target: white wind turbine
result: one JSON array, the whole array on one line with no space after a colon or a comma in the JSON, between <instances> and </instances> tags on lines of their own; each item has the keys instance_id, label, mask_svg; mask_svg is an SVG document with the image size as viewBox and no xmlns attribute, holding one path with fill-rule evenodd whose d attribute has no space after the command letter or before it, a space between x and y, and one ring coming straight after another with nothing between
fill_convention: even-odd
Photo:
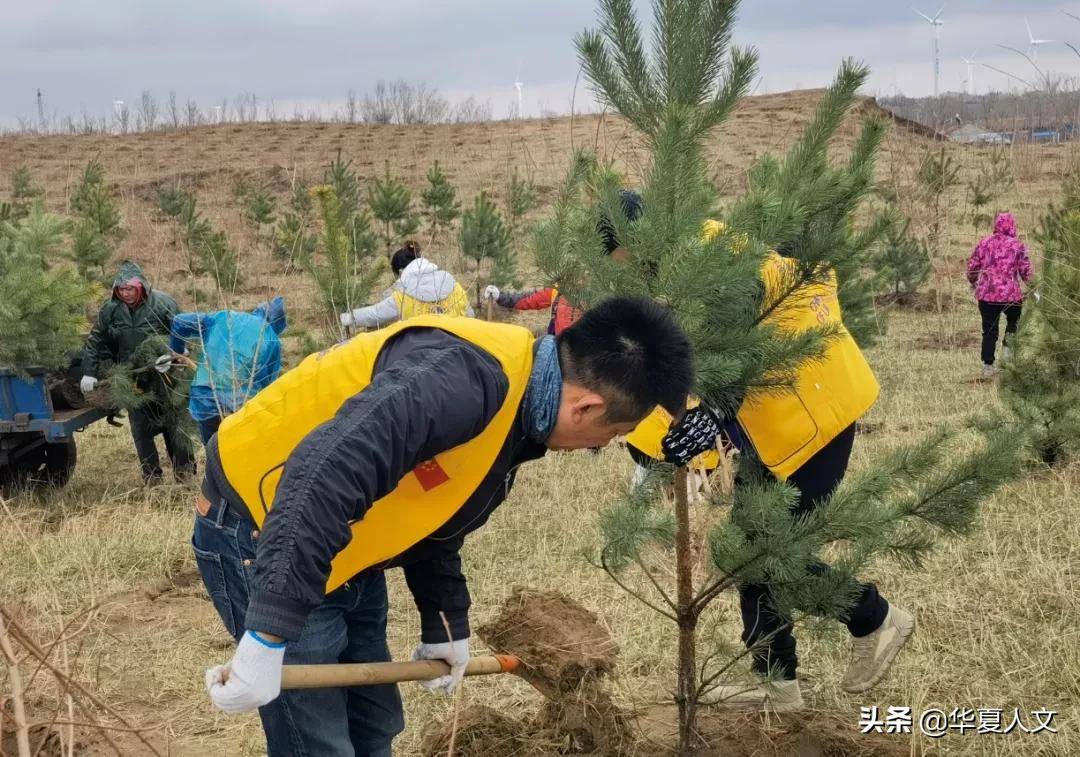
<instances>
[{"instance_id":1,"label":"white wind turbine","mask_svg":"<svg viewBox=\"0 0 1080 757\"><path fill-rule=\"evenodd\" d=\"M520 65L515 79L514 86L517 92L518 108L518 112L517 114L519 119L523 118L523 90L524 84L520 80Z\"/></svg>"},{"instance_id":2,"label":"white wind turbine","mask_svg":"<svg viewBox=\"0 0 1080 757\"><path fill-rule=\"evenodd\" d=\"M1029 37L1029 42L1028 53L1032 61L1033 62L1037 60L1038 48L1042 45L1055 42L1055 40L1045 39L1037 39L1033 36L1030 25L1027 18L1025 16L1025 24Z\"/></svg>"},{"instance_id":3,"label":"white wind turbine","mask_svg":"<svg viewBox=\"0 0 1080 757\"><path fill-rule=\"evenodd\" d=\"M911 9L929 23L933 29L934 35L932 47L934 78L933 94L936 98L939 93L940 65L940 32L944 22L941 18L945 5L942 5L938 12L932 17L928 16L915 8Z\"/></svg>"},{"instance_id":4,"label":"white wind turbine","mask_svg":"<svg viewBox=\"0 0 1080 757\"><path fill-rule=\"evenodd\" d=\"M979 51L977 50L971 54L971 58L969 59L962 56L961 57L967 67L967 90L969 95L975 95L976 91L974 81L974 67L976 64L976 57Z\"/></svg>"}]
</instances>

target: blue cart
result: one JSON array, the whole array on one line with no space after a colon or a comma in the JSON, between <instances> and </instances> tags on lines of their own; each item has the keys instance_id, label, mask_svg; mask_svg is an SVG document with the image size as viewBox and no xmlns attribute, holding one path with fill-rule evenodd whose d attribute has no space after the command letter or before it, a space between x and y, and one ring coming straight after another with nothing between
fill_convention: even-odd
<instances>
[{"instance_id":1,"label":"blue cart","mask_svg":"<svg viewBox=\"0 0 1080 757\"><path fill-rule=\"evenodd\" d=\"M109 410L93 407L55 411L46 380L48 371L38 368L30 368L22 375L8 369L0 368L0 486L6 489L38 485L62 486L68 481L77 461L74 433L109 415Z\"/></svg>"}]
</instances>

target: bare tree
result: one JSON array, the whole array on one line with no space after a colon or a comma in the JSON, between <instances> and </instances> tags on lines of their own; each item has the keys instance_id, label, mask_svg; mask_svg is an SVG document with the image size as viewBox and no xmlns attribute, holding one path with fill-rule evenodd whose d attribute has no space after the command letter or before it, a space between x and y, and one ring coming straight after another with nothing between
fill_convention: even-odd
<instances>
[{"instance_id":1,"label":"bare tree","mask_svg":"<svg viewBox=\"0 0 1080 757\"><path fill-rule=\"evenodd\" d=\"M176 91L170 91L169 96L169 114L171 126L173 130L179 130L181 123L181 115L177 100Z\"/></svg>"},{"instance_id":2,"label":"bare tree","mask_svg":"<svg viewBox=\"0 0 1080 757\"><path fill-rule=\"evenodd\" d=\"M152 130L156 128L156 124L159 113L159 104L149 90L145 90L141 93L139 105L139 114L140 130Z\"/></svg>"},{"instance_id":3,"label":"bare tree","mask_svg":"<svg viewBox=\"0 0 1080 757\"><path fill-rule=\"evenodd\" d=\"M202 116L197 102L189 99L185 105L185 112L184 114L186 126L191 127L198 126L202 121Z\"/></svg>"},{"instance_id":4,"label":"bare tree","mask_svg":"<svg viewBox=\"0 0 1080 757\"><path fill-rule=\"evenodd\" d=\"M355 91L351 89L347 92L346 105L346 121L351 124L356 123L358 111L358 103Z\"/></svg>"},{"instance_id":5,"label":"bare tree","mask_svg":"<svg viewBox=\"0 0 1080 757\"><path fill-rule=\"evenodd\" d=\"M362 120L367 123L387 124L392 122L394 112L387 86L385 82L380 80L376 83L373 95L365 95L361 108Z\"/></svg>"},{"instance_id":6,"label":"bare tree","mask_svg":"<svg viewBox=\"0 0 1080 757\"><path fill-rule=\"evenodd\" d=\"M130 109L126 102L120 102L114 110L114 117L116 121L117 130L121 134L128 134L130 127Z\"/></svg>"},{"instance_id":7,"label":"bare tree","mask_svg":"<svg viewBox=\"0 0 1080 757\"><path fill-rule=\"evenodd\" d=\"M472 123L490 121L493 117L493 107L490 100L479 101L472 95L454 105L448 116L448 120L455 123Z\"/></svg>"}]
</instances>

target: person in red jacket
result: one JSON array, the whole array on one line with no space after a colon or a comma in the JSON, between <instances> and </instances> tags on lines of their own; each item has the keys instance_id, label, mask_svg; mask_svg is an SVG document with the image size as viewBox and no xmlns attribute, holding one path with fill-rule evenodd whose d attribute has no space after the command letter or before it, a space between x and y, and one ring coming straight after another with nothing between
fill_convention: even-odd
<instances>
[{"instance_id":1,"label":"person in red jacket","mask_svg":"<svg viewBox=\"0 0 1080 757\"><path fill-rule=\"evenodd\" d=\"M559 293L557 287L547 287L518 292L502 291L494 285L488 285L484 292L484 296L493 300L501 307L516 310L537 310L550 309L551 316L546 333L558 335L581 317L583 311L575 306ZM619 261L621 248L617 239L615 230L609 219L602 217L596 228L603 239L605 253ZM619 195L625 217L633 223L642 213L642 204L640 195L632 190L622 190Z\"/></svg>"}]
</instances>

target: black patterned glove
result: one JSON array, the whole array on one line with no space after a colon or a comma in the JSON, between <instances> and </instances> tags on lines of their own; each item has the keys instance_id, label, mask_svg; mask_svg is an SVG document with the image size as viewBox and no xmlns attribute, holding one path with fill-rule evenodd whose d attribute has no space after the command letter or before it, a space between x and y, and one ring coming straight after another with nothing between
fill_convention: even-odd
<instances>
[{"instance_id":1,"label":"black patterned glove","mask_svg":"<svg viewBox=\"0 0 1080 757\"><path fill-rule=\"evenodd\" d=\"M661 446L665 461L676 466L684 466L703 452L716 448L716 438L721 432L720 421L706 408L699 406L686 412L681 422L670 430L662 441Z\"/></svg>"}]
</instances>

